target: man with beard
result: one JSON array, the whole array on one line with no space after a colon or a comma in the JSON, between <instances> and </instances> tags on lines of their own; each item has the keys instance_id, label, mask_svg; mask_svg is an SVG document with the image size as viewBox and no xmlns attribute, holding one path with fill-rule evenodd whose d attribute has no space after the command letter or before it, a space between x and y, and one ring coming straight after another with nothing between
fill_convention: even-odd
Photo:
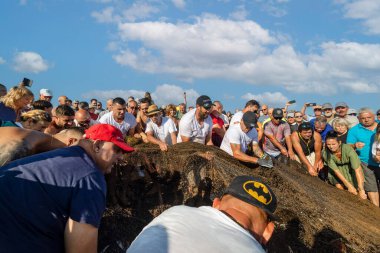
<instances>
[{"instance_id":1,"label":"man with beard","mask_svg":"<svg viewBox=\"0 0 380 253\"><path fill-rule=\"evenodd\" d=\"M122 132L123 136L128 136L126 135L132 136L134 135L136 124L136 120L134 116L126 111L126 101L122 98L118 97L114 99L113 98L112 111L111 111L102 116L99 122L103 124L109 124L114 126L120 130Z\"/></svg>"},{"instance_id":2,"label":"man with beard","mask_svg":"<svg viewBox=\"0 0 380 253\"><path fill-rule=\"evenodd\" d=\"M147 124L146 130L145 132L147 136L147 140L152 143L158 145L162 151L167 151L169 145L173 145L177 143L176 137L177 130L174 122L168 117L162 117L161 110L157 107L158 106L154 104L148 107L147 116L151 119Z\"/></svg>"},{"instance_id":3,"label":"man with beard","mask_svg":"<svg viewBox=\"0 0 380 253\"><path fill-rule=\"evenodd\" d=\"M125 152L133 152L133 149L124 143L121 132L115 127L105 124L98 124L87 130L84 139L80 140L77 146L57 149L16 160L0 168L0 238L1 252L97 252L98 230L102 216L106 206L106 185L104 174L110 173L113 164L119 160Z\"/></svg>"},{"instance_id":4,"label":"man with beard","mask_svg":"<svg viewBox=\"0 0 380 253\"><path fill-rule=\"evenodd\" d=\"M73 124L75 113L73 109L70 106L66 105L59 105L55 110L55 116L52 121L50 125L46 128L44 132L47 134L51 134L52 135L57 133L65 129L69 128L73 126Z\"/></svg>"},{"instance_id":5,"label":"man with beard","mask_svg":"<svg viewBox=\"0 0 380 253\"><path fill-rule=\"evenodd\" d=\"M370 108L362 108L359 112L359 119L360 123L353 127L348 131L347 144L351 144L351 145L356 151L361 161L365 179L364 188L367 193L370 200L374 205L379 206L378 180L380 179L380 173L379 164L374 161L371 153L372 143L374 140L374 136L376 133L376 129L378 124L375 120L375 116L373 112Z\"/></svg>"},{"instance_id":6,"label":"man with beard","mask_svg":"<svg viewBox=\"0 0 380 253\"><path fill-rule=\"evenodd\" d=\"M321 158L322 144L322 139L319 133L313 130L313 128L310 122L304 122L299 125L298 130L292 133L291 138L293 147L297 155L295 158L295 160L304 165L308 171L311 176L317 176L319 172L323 167L323 163Z\"/></svg>"},{"instance_id":7,"label":"man with beard","mask_svg":"<svg viewBox=\"0 0 380 253\"><path fill-rule=\"evenodd\" d=\"M333 112L333 107L331 103L324 103L322 106L323 115L324 115L327 120L327 124L328 122L330 125L335 116Z\"/></svg>"},{"instance_id":8,"label":"man with beard","mask_svg":"<svg viewBox=\"0 0 380 253\"><path fill-rule=\"evenodd\" d=\"M177 142L195 142L208 145L213 145L211 136L213 123L211 118L209 115L212 108L212 102L210 98L205 95L201 95L196 101L196 109L190 111L183 116L180 121L179 126L179 133L177 138Z\"/></svg>"},{"instance_id":9,"label":"man with beard","mask_svg":"<svg viewBox=\"0 0 380 253\"><path fill-rule=\"evenodd\" d=\"M336 118L333 120L331 121L331 125L333 125L335 119L337 118L342 118L348 121L349 125L349 128L351 128L359 123L358 118L354 116L348 115L347 114L349 108L347 104L344 102L339 102L337 103L336 103L335 107L336 115L335 113Z\"/></svg>"}]
</instances>

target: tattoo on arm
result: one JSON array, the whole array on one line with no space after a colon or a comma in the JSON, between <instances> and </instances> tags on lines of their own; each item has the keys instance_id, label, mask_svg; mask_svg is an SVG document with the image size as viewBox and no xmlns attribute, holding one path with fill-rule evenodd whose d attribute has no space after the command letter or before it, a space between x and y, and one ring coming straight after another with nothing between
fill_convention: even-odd
<instances>
[{"instance_id":1,"label":"tattoo on arm","mask_svg":"<svg viewBox=\"0 0 380 253\"><path fill-rule=\"evenodd\" d=\"M255 142L253 143L252 144L252 150L255 156L259 157L260 158L262 157L263 153L263 152L259 146L259 144Z\"/></svg>"},{"instance_id":2,"label":"tattoo on arm","mask_svg":"<svg viewBox=\"0 0 380 253\"><path fill-rule=\"evenodd\" d=\"M4 144L0 144L0 150L2 151L0 154L0 166L3 166L8 163L14 160L22 158L32 154L32 150L29 149L25 140L20 141L16 140L14 140Z\"/></svg>"}]
</instances>

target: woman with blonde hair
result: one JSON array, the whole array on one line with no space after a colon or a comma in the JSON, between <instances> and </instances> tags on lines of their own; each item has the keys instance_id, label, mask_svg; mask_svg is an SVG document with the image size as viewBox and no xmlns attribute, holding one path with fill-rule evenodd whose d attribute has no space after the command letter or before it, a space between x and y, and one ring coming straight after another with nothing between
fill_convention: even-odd
<instances>
[{"instance_id":1,"label":"woman with blonde hair","mask_svg":"<svg viewBox=\"0 0 380 253\"><path fill-rule=\"evenodd\" d=\"M0 98L0 119L6 121L18 121L22 110L29 104L33 101L34 97L33 93L27 88L22 86L16 86L11 88L6 95Z\"/></svg>"},{"instance_id":2,"label":"woman with blonde hair","mask_svg":"<svg viewBox=\"0 0 380 253\"><path fill-rule=\"evenodd\" d=\"M166 106L165 111L166 117L170 118L175 124L178 130L178 125L179 121L176 116L177 111L176 110L176 106L174 104L170 104Z\"/></svg>"},{"instance_id":3,"label":"woman with blonde hair","mask_svg":"<svg viewBox=\"0 0 380 253\"><path fill-rule=\"evenodd\" d=\"M338 136L338 140L342 142L344 144L346 143L347 135L348 135L349 123L346 119L340 118L336 118L333 122L333 128L335 132L336 132Z\"/></svg>"},{"instance_id":4,"label":"woman with blonde hair","mask_svg":"<svg viewBox=\"0 0 380 253\"><path fill-rule=\"evenodd\" d=\"M47 112L43 110L32 110L21 114L20 118L20 122L23 128L34 130L42 132L47 128L52 120L52 119L48 112Z\"/></svg>"}]
</instances>

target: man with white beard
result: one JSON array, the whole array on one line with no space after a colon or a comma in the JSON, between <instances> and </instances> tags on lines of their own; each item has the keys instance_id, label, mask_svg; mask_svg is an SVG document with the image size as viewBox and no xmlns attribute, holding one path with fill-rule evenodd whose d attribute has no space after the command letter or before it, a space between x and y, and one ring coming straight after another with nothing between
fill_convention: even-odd
<instances>
[{"instance_id":1,"label":"man with white beard","mask_svg":"<svg viewBox=\"0 0 380 253\"><path fill-rule=\"evenodd\" d=\"M328 122L330 125L335 116L333 112L333 107L331 103L324 103L322 106L323 115L324 115L327 120L327 124Z\"/></svg>"}]
</instances>

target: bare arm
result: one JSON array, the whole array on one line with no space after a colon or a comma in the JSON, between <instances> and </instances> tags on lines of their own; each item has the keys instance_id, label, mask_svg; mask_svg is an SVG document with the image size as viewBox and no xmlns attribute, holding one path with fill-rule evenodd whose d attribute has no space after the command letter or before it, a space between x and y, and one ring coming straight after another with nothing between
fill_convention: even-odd
<instances>
[{"instance_id":1,"label":"bare arm","mask_svg":"<svg viewBox=\"0 0 380 253\"><path fill-rule=\"evenodd\" d=\"M305 103L301 109L301 111L300 111L302 114L304 119L306 119L306 114L305 113L309 103Z\"/></svg>"},{"instance_id":2,"label":"bare arm","mask_svg":"<svg viewBox=\"0 0 380 253\"><path fill-rule=\"evenodd\" d=\"M273 136L275 135L267 134L264 132L265 135L274 145L275 146L280 150L282 154L284 154L286 153L287 156L287 151L285 147Z\"/></svg>"},{"instance_id":3,"label":"bare arm","mask_svg":"<svg viewBox=\"0 0 380 253\"><path fill-rule=\"evenodd\" d=\"M211 139L212 132L210 131L208 135L206 137L205 141L206 145L213 145L212 138Z\"/></svg>"},{"instance_id":4,"label":"bare arm","mask_svg":"<svg viewBox=\"0 0 380 253\"><path fill-rule=\"evenodd\" d=\"M65 252L68 253L96 253L97 251L98 229L91 225L83 223L79 223L69 218L67 222L64 234Z\"/></svg>"},{"instance_id":5,"label":"bare arm","mask_svg":"<svg viewBox=\"0 0 380 253\"><path fill-rule=\"evenodd\" d=\"M257 163L258 162L258 158L249 156L241 151L241 145L239 144L232 144L234 143L230 144L232 150L233 156L234 157L239 160L242 161L246 162Z\"/></svg>"},{"instance_id":6,"label":"bare arm","mask_svg":"<svg viewBox=\"0 0 380 253\"><path fill-rule=\"evenodd\" d=\"M334 172L337 177L341 180L350 193L355 194L353 195L357 195L357 192L355 188L351 183L346 180L346 179L339 170L335 170Z\"/></svg>"},{"instance_id":7,"label":"bare arm","mask_svg":"<svg viewBox=\"0 0 380 253\"><path fill-rule=\"evenodd\" d=\"M358 189L359 195L362 199L366 199L367 197L366 193L365 195L364 184L364 178L363 171L361 166L355 170L356 179L357 177Z\"/></svg>"},{"instance_id":8,"label":"bare arm","mask_svg":"<svg viewBox=\"0 0 380 253\"><path fill-rule=\"evenodd\" d=\"M263 157L264 153L261 149L258 143L256 142L252 142L252 150L255 156L257 156L259 158Z\"/></svg>"},{"instance_id":9,"label":"bare arm","mask_svg":"<svg viewBox=\"0 0 380 253\"><path fill-rule=\"evenodd\" d=\"M315 161L314 168L318 170L317 171L322 168L318 168L320 163L321 163L322 157L321 153L322 149L322 138L320 134L316 132L314 132L314 136L315 144L314 142L315 157Z\"/></svg>"},{"instance_id":10,"label":"bare arm","mask_svg":"<svg viewBox=\"0 0 380 253\"><path fill-rule=\"evenodd\" d=\"M308 170L311 175L316 176L317 174L315 170L314 172L314 168L310 163L306 157L299 142L298 132L293 132L291 136L292 144L292 146L294 150L297 154L301 162L306 166Z\"/></svg>"},{"instance_id":11,"label":"bare arm","mask_svg":"<svg viewBox=\"0 0 380 253\"><path fill-rule=\"evenodd\" d=\"M163 151L167 151L168 147L168 145L164 142L154 137L153 132L148 132L146 133L147 139L147 140L151 143L158 145L159 145L160 149Z\"/></svg>"},{"instance_id":12,"label":"bare arm","mask_svg":"<svg viewBox=\"0 0 380 253\"><path fill-rule=\"evenodd\" d=\"M289 136L285 136L285 140L287 145L288 150L288 154L292 161L293 160L295 159L295 156L292 145L291 135L287 135Z\"/></svg>"},{"instance_id":13,"label":"bare arm","mask_svg":"<svg viewBox=\"0 0 380 253\"><path fill-rule=\"evenodd\" d=\"M177 132L172 132L171 134L170 132L172 143L172 145L177 144Z\"/></svg>"}]
</instances>

